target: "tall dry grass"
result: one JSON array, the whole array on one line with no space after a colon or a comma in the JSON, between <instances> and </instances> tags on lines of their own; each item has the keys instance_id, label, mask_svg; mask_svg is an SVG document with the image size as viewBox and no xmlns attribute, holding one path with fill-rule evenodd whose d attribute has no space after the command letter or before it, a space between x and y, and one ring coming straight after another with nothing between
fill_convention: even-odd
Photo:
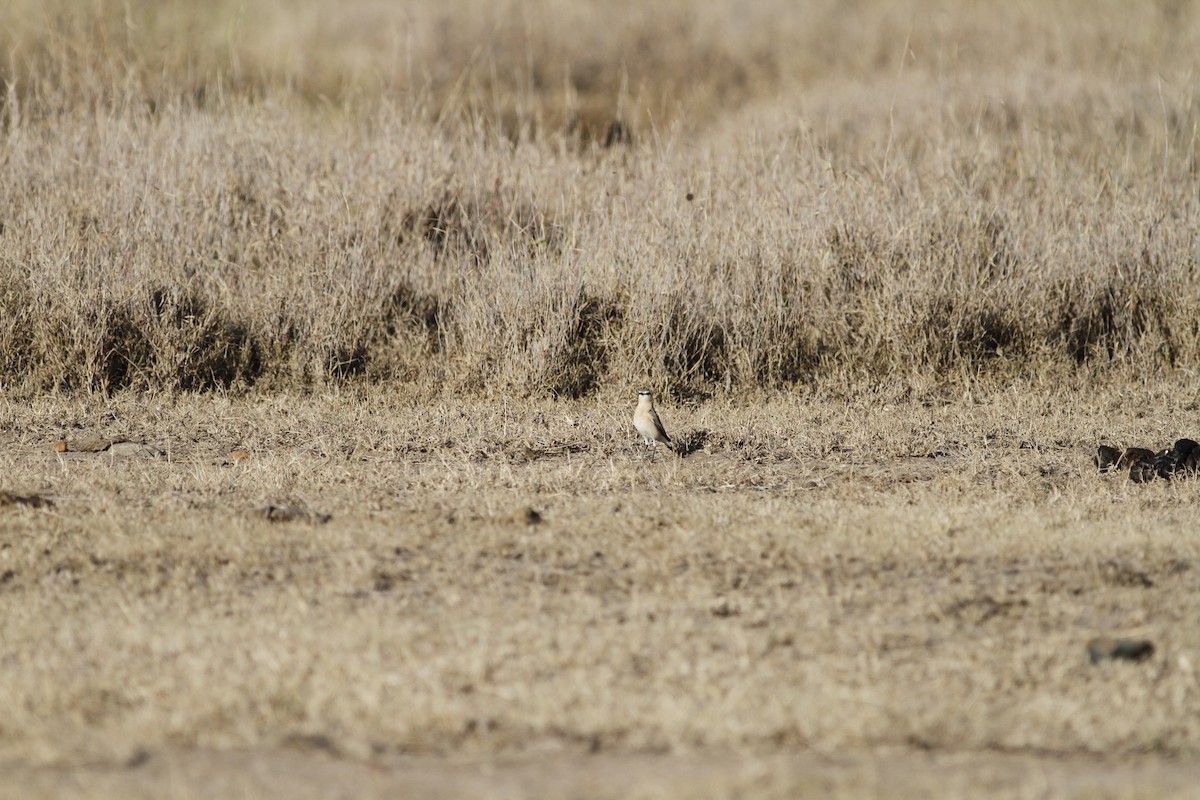
<instances>
[{"instance_id":1,"label":"tall dry grass","mask_svg":"<svg viewBox=\"0 0 1200 800\"><path fill-rule=\"evenodd\" d=\"M780 386L833 374L872 381L916 374L924 379L1122 369L1145 373L1189 367L1200 357L1197 209L1197 12L1192 4L1036 3L942 7L932 3L690 4L502 3L310 3L295 5L10 3L0 15L5 87L0 172L0 379L11 392L291 388L365 379L478 392L584 394L642 381L679 395Z\"/></svg>"}]
</instances>

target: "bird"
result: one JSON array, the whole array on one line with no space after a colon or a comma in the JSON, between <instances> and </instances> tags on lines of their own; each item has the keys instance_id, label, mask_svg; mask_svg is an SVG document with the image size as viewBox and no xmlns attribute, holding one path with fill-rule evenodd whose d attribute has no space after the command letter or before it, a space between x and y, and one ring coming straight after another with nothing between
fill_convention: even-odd
<instances>
[{"instance_id":1,"label":"bird","mask_svg":"<svg viewBox=\"0 0 1200 800\"><path fill-rule=\"evenodd\" d=\"M633 417L633 423L636 430L644 439L647 445L653 447L659 442L674 450L671 438L667 434L654 407L651 390L641 390L638 394L638 402Z\"/></svg>"}]
</instances>

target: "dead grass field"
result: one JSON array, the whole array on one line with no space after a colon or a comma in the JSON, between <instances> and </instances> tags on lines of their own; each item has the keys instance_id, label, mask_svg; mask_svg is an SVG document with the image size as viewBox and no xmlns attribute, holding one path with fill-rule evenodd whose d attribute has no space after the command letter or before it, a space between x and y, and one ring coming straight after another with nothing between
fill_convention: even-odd
<instances>
[{"instance_id":1,"label":"dead grass field","mask_svg":"<svg viewBox=\"0 0 1200 800\"><path fill-rule=\"evenodd\" d=\"M1056 796L1187 796L1197 754L1200 544L1193 535L1199 480L1142 485L1095 471L1089 455L1102 430L1116 441L1144 441L1197 424L1166 387L1069 396L1059 388L1018 387L970 397L814 396L662 409L675 433L707 443L686 459L643 454L620 408L608 402L431 402L369 394L233 401L210 397L47 402L4 410L3 475L55 501L53 509L5 508L0 553L1 756L30 787L154 793L176 780L179 797L287 780L289 759L317 759L311 774L385 794L412 780L485 796L495 769L494 796L535 796L568 784L577 796L732 794L787 796L812 785L849 797L897 787L921 797L934 783L1002 796L1044 785ZM1157 653L1147 663L1088 663L1084 645L1097 634L1148 637ZM144 441L164 454L53 453L50 443L94 434ZM252 510L272 501L332 514L327 524L267 522Z\"/></svg>"},{"instance_id":2,"label":"dead grass field","mask_svg":"<svg viewBox=\"0 0 1200 800\"><path fill-rule=\"evenodd\" d=\"M789 387L840 372L875 382L902 371L950 381L1122 364L1153 372L1192 367L1200 358L1196 237L1198 113L1191 58L1200 42L1191 8L1060 3L975 4L955 15L924 3L777 5L676 4L623 17L639 34L587 23L600 6L582 2L519 5L498 20L466 3L417 4L403 20L364 0L338 13L381 30L391 21L441 56L405 51L415 64L452 70L453 80L378 69L399 83L377 86L337 60L337 29L263 3L264 20L154 13L135 2L94 19L11 3L11 52L0 176L0 376L12 392L294 391L366 381L490 395L588 397L607 386L647 382L680 398ZM627 72L676 100L669 116L632 89L593 87L588 95L629 136L586 135L557 109L589 85L560 60L600 59L604 76ZM759 47L772 54L774 79L745 79L731 98L715 49L754 63ZM341 93L309 95L310 72L345 87ZM633 48L639 37L718 65L706 73L667 47ZM232 43L214 51L193 28L205 22ZM471 47L451 40L458 19L477 34ZM198 71L176 73L172 53ZM159 48L141 41L163 27ZM559 82L525 74L560 71ZM292 65L294 51L316 60Z\"/></svg>"},{"instance_id":3,"label":"dead grass field","mask_svg":"<svg viewBox=\"0 0 1200 800\"><path fill-rule=\"evenodd\" d=\"M0 499L34 494L53 505L0 504L0 796L531 796L626 797L953 796L1186 797L1200 781L1200 541L1194 534L1200 479L1137 485L1090 465L1099 442L1160 448L1200 432L1199 96L1200 9L1195 2L749 2L596 3L585 0L150 3L12 0L0 13ZM637 388L655 389L667 428L687 444L688 458L644 454L628 420ZM1141 663L1088 663L1086 642L1102 634L1151 639L1156 653Z\"/></svg>"}]
</instances>

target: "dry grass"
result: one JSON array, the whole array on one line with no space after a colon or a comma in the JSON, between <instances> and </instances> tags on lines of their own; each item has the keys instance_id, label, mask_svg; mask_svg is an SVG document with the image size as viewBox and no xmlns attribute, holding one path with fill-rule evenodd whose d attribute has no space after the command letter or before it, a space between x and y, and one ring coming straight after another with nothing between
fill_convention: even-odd
<instances>
[{"instance_id":1,"label":"dry grass","mask_svg":"<svg viewBox=\"0 0 1200 800\"><path fill-rule=\"evenodd\" d=\"M0 758L37 788L91 764L162 763L244 748L278 765L279 748L315 749L407 775L404 758L532 758L551 751L586 774L582 756L763 759L765 774L716 792L787 796L812 786L772 760L799 750L834 764L843 797L901 783L856 784L879 753L972 785L912 753L1012 755L1068 770L1057 793L1093 796L1076 778L1088 761L1141 757L1149 773L1198 755L1196 548L1190 519L1200 481L1137 486L1088 466L1099 440L1156 447L1198 432L1194 368L1199 359L1197 7L1189 2L838 3L430 2L96 3L14 0L0 10L0 492L49 494L55 508L0 507ZM668 428L696 452L683 461L642 457L628 426L632 390L645 384L659 391ZM1159 649L1146 664L1087 664L1083 643L1100 633L1148 636ZM52 452L51 443L99 434L148 442L135 454ZM329 524L274 523L250 511L268 502L333 515Z\"/></svg>"},{"instance_id":2,"label":"dry grass","mask_svg":"<svg viewBox=\"0 0 1200 800\"><path fill-rule=\"evenodd\" d=\"M801 16L767 4L745 15L723 5L657 7L621 18L638 33L589 23L599 8L578 2L518 7L473 14L453 3L399 14L364 2L328 25L320 3L296 15L260 6L255 20L175 11L160 17L135 3L124 17L61 16L12 6L14 50L0 177L0 374L11 391L301 388L348 381L401 382L466 391L587 396L609 382L648 381L679 396L783 386L838 372L873 379L916 373L954 381L976 375L1103 369L1116 362L1156 373L1197 362L1197 107L1184 53L1199 43L1190 11L1087 13L1088 27L1065 24L1074 5L1017 4L973 14L930 13L922 4L882 14L820 6ZM581 90L579 59L590 59L678 101L652 122L611 107L609 119L635 131L634 143L589 144L568 121L535 123ZM392 20L428 49L405 50L405 72L384 43L364 52L382 81L369 81L337 45ZM717 46L753 73L765 50L774 79L747 79L731 100ZM344 88L322 103L303 89L322 79ZM221 58L198 46L222 30L231 39ZM459 65L452 78L417 80L422 67ZM663 43L638 60L625 51L638 39ZM631 89L624 103L647 112L656 104ZM532 121L505 122L514 101ZM179 46L152 49L145 36Z\"/></svg>"},{"instance_id":3,"label":"dry grass","mask_svg":"<svg viewBox=\"0 0 1200 800\"><path fill-rule=\"evenodd\" d=\"M869 748L908 747L937 752L1077 756L1194 758L1200 741L1195 588L1200 549L1189 531L1200 482L1140 485L1095 471L1088 459L1101 430L1118 442L1157 442L1163 430L1194 431L1196 420L1163 384L1152 391L1123 388L1088 397L1034 386L961 398L785 397L748 406L714 402L662 410L677 435L706 444L687 459L645 456L620 409L597 403L432 403L379 395L243 401L197 398L44 403L5 411L3 472L56 501L54 510L5 509L0 592L4 679L0 684L0 761L61 766L151 760L178 749L312 748L402 771L410 754L476 758L535 753L814 753L835 760ZM170 458L51 452L49 443L90 433L145 440ZM1149 637L1158 651L1146 664L1088 664L1085 642L1107 634ZM297 503L334 516L324 525L270 523L248 512L265 502ZM784 761L767 772L790 775Z\"/></svg>"}]
</instances>

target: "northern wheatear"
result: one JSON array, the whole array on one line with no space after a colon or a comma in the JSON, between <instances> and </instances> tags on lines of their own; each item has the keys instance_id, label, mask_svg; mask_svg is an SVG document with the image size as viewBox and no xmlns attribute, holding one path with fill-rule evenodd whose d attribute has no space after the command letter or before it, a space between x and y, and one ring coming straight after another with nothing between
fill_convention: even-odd
<instances>
[{"instance_id":1,"label":"northern wheatear","mask_svg":"<svg viewBox=\"0 0 1200 800\"><path fill-rule=\"evenodd\" d=\"M638 396L638 403L633 416L633 423L637 431L644 439L647 445L652 447L661 442L673 450L672 440L668 436L654 407L651 391L647 390L640 390Z\"/></svg>"}]
</instances>

